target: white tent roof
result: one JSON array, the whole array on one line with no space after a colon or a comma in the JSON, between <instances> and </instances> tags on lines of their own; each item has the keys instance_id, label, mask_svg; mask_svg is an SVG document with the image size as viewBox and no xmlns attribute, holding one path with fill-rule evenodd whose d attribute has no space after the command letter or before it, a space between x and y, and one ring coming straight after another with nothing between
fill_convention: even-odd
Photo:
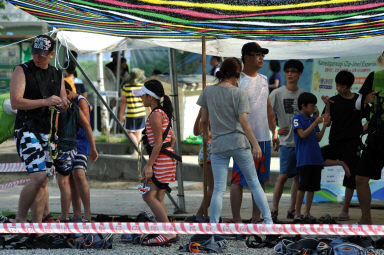
<instances>
[{"instance_id":1,"label":"white tent roof","mask_svg":"<svg viewBox=\"0 0 384 255\"><path fill-rule=\"evenodd\" d=\"M384 36L378 36L376 37L330 41L300 42L259 41L261 46L269 49L270 51L266 58L269 59L304 59L333 57L356 56L371 54L378 54L384 50ZM197 53L202 53L202 44L200 40L180 40L154 39L136 39L106 35L96 34L83 32L59 31L57 36L60 42L72 50L82 54L89 53L107 52L128 49L141 49L151 47L159 46ZM206 54L227 57L240 57L241 48L243 44L247 42L246 40L236 39L219 39L206 41Z\"/></svg>"}]
</instances>

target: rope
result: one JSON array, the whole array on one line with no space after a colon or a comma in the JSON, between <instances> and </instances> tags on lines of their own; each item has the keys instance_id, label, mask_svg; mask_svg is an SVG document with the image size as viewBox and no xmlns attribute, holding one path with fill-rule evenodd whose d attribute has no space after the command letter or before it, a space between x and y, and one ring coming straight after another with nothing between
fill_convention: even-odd
<instances>
[{"instance_id":1,"label":"rope","mask_svg":"<svg viewBox=\"0 0 384 255\"><path fill-rule=\"evenodd\" d=\"M53 127L54 123L53 122L53 118L55 110L56 110L54 106L50 106L49 108L51 112L50 123L50 131L48 140L49 154L54 161L56 159L58 155L58 151L55 149L54 153L52 150L51 142L52 140L52 136L54 136L53 132ZM56 147L56 144L55 145Z\"/></svg>"}]
</instances>

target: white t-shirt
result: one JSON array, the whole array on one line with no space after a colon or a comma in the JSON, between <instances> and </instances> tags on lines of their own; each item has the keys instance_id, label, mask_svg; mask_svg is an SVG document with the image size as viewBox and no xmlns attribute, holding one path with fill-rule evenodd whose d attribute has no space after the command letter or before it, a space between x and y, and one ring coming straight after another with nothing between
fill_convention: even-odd
<instances>
[{"instance_id":1,"label":"white t-shirt","mask_svg":"<svg viewBox=\"0 0 384 255\"><path fill-rule=\"evenodd\" d=\"M269 93L269 89L267 77L258 73L256 77L251 77L242 72L240 76L239 88L243 89L247 92L250 108L250 112L248 115L249 122L253 130L254 134L256 138L259 142L264 141L271 141L269 130L268 118L267 109L267 104Z\"/></svg>"},{"instance_id":2,"label":"white t-shirt","mask_svg":"<svg viewBox=\"0 0 384 255\"><path fill-rule=\"evenodd\" d=\"M301 93L306 92L300 88L295 91L288 90L286 86L281 87L276 89L271 92L270 96L271 104L274 110L276 111L279 124L280 128L281 127L289 126L289 131L288 135L280 135L279 137L280 141L280 145L290 147L295 147L294 140L294 136L292 126L292 118L299 113L298 105L297 101Z\"/></svg>"}]
</instances>

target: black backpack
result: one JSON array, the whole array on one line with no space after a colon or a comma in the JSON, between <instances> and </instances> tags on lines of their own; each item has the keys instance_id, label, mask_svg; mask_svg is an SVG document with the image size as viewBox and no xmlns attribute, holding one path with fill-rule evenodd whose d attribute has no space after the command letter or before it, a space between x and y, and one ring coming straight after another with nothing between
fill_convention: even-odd
<instances>
[{"instance_id":1,"label":"black backpack","mask_svg":"<svg viewBox=\"0 0 384 255\"><path fill-rule=\"evenodd\" d=\"M71 103L70 107L66 111L59 114L57 135L58 137L58 151L69 151L76 148L77 144L76 139L76 135L79 125L79 109L77 103Z\"/></svg>"},{"instance_id":2,"label":"black backpack","mask_svg":"<svg viewBox=\"0 0 384 255\"><path fill-rule=\"evenodd\" d=\"M364 131L361 136L361 147L364 152L370 157L372 161L376 162L377 169L381 169L384 165L384 161L382 155L384 155L384 145L382 141L384 140L384 120L381 118L384 113L384 98L377 93L377 104L373 107L370 108L370 112L373 115L369 117L370 114L367 115L367 119L369 122L367 130ZM368 135L364 143L362 142L364 135Z\"/></svg>"}]
</instances>

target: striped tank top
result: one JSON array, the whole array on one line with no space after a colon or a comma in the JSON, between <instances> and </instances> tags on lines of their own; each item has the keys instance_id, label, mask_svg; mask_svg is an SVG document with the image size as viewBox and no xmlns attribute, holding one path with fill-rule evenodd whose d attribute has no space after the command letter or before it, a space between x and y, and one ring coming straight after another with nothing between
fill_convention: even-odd
<instances>
[{"instance_id":1,"label":"striped tank top","mask_svg":"<svg viewBox=\"0 0 384 255\"><path fill-rule=\"evenodd\" d=\"M167 183L175 181L176 167L176 160L171 158L168 156L160 152L155 162L154 161L153 169L154 175L157 180L162 183ZM151 126L149 121L153 112L160 112L162 116L162 132L164 133L169 123L168 117L164 111L160 109L155 109L148 117L145 124L147 137L148 137L148 141L149 145L153 147L155 143L154 136ZM168 134L163 143L171 142L171 138L174 130L170 127ZM165 148L170 151L174 152L172 147Z\"/></svg>"},{"instance_id":2,"label":"striped tank top","mask_svg":"<svg viewBox=\"0 0 384 255\"><path fill-rule=\"evenodd\" d=\"M133 95L133 90L141 89L141 88L143 84L139 83L131 84L128 83L123 85L122 91L122 95L126 97L126 102L127 106L126 111L126 118L133 118L142 117L144 118L146 114L144 105L143 105L141 97L137 97Z\"/></svg>"}]
</instances>

